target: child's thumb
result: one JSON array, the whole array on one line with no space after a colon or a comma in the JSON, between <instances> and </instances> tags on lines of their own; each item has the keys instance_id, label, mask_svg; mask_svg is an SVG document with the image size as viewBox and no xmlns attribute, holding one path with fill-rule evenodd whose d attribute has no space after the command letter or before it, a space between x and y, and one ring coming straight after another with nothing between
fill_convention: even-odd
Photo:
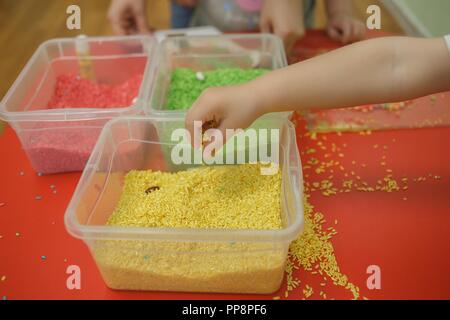
<instances>
[{"instance_id":1,"label":"child's thumb","mask_svg":"<svg viewBox=\"0 0 450 320\"><path fill-rule=\"evenodd\" d=\"M340 42L342 38L342 34L339 32L337 28L329 26L327 30L328 35L332 40Z\"/></svg>"},{"instance_id":2,"label":"child's thumb","mask_svg":"<svg viewBox=\"0 0 450 320\"><path fill-rule=\"evenodd\" d=\"M272 30L271 25L268 19L264 18L262 18L261 17L259 25L261 34L262 33L272 33Z\"/></svg>"},{"instance_id":3,"label":"child's thumb","mask_svg":"<svg viewBox=\"0 0 450 320\"><path fill-rule=\"evenodd\" d=\"M139 33L144 33L142 34L149 33L150 31L150 29L147 23L146 17L145 17L144 13L138 13L136 16L136 23Z\"/></svg>"}]
</instances>

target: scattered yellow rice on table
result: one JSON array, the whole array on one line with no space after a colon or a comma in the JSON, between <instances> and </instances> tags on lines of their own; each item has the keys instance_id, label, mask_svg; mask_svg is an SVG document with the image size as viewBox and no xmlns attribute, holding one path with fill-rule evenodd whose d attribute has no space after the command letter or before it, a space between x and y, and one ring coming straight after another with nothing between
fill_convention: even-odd
<instances>
[{"instance_id":1,"label":"scattered yellow rice on table","mask_svg":"<svg viewBox=\"0 0 450 320\"><path fill-rule=\"evenodd\" d=\"M112 226L186 228L203 228L272 230L282 228L280 200L281 188L281 173L269 176L260 175L261 164L248 164L232 166L205 166L192 170L169 173L146 171L131 171L125 178L122 196L108 222ZM116 289L248 293L271 293L278 289L282 280L286 262L287 246L270 242L241 242L213 241L181 242L175 241L133 240L105 240L96 242L93 253L108 286Z\"/></svg>"},{"instance_id":2,"label":"scattered yellow rice on table","mask_svg":"<svg viewBox=\"0 0 450 320\"><path fill-rule=\"evenodd\" d=\"M289 259L286 266L287 282L287 287L285 293L286 297L300 285L300 281L294 277L294 270L300 269L309 273L322 276L324 281L324 286L326 286L329 279L334 285L343 287L352 293L353 299L359 299L360 295L358 287L350 281L346 275L341 272L334 252L334 248L331 239L338 232L332 227L325 229L323 227L325 219L323 214L314 210L314 206L310 204L308 194L304 198L304 211L305 225L303 233L297 239L291 243L289 253ZM303 289L303 297L307 299L311 297L314 292L313 288L306 284ZM322 298L326 299L326 295L323 291Z\"/></svg>"}]
</instances>

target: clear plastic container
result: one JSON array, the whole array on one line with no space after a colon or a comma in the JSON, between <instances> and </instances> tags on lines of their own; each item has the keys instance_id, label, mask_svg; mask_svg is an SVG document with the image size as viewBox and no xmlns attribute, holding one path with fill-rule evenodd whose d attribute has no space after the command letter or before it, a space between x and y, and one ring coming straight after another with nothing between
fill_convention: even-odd
<instances>
[{"instance_id":1,"label":"clear plastic container","mask_svg":"<svg viewBox=\"0 0 450 320\"><path fill-rule=\"evenodd\" d=\"M238 68L247 69L260 68L270 70L280 69L287 66L287 62L283 44L279 37L269 34L228 34L215 36L182 36L165 38L158 46L152 70L153 88L148 103L144 105L144 112L148 115L154 117L173 117L177 118L186 116L186 110L165 110L172 72L178 68L187 68L197 71L205 71L223 68ZM255 122L253 127L282 129L276 126L283 123L272 119L288 119L290 112L284 112L264 115ZM174 123L167 123L158 126L161 142L168 142ZM169 145L164 145L163 152L166 158L170 153ZM167 163L171 161L168 156Z\"/></svg>"},{"instance_id":2,"label":"clear plastic container","mask_svg":"<svg viewBox=\"0 0 450 320\"><path fill-rule=\"evenodd\" d=\"M178 68L187 68L197 71L207 71L222 68L236 68L249 69L260 68L270 70L280 69L288 65L283 44L280 38L270 34L227 34L229 35L210 36L170 37L161 42L158 48L155 60L154 75L154 89L147 104L144 106L146 114L152 116L182 116L186 115L186 110L165 110L172 72ZM287 118L289 113L272 114Z\"/></svg>"},{"instance_id":3,"label":"clear plastic container","mask_svg":"<svg viewBox=\"0 0 450 320\"><path fill-rule=\"evenodd\" d=\"M108 287L125 290L149 290L238 293L271 293L277 290L282 282L289 245L299 234L303 227L303 183L301 165L296 143L294 126L288 121L282 120L279 148L280 152L279 167L282 173L281 216L283 228L276 230L246 230L120 227L106 225L121 195L125 176L131 170L147 170L176 171L175 166L167 163L162 153L162 145L157 128L163 124L173 123L172 127L183 127L184 118L116 118L106 125L88 162L65 215L65 225L70 234L85 241L89 248Z\"/></svg>"},{"instance_id":4,"label":"clear plastic container","mask_svg":"<svg viewBox=\"0 0 450 320\"><path fill-rule=\"evenodd\" d=\"M0 118L8 122L16 132L29 159L36 171L45 174L83 170L104 123L115 117L122 115L134 115L142 112L142 101L148 100L150 92L150 57L153 53L154 39L148 36L131 36L129 37L107 37L54 39L47 41L40 45L5 96L0 105ZM116 108L81 108L49 109L48 104L54 92L58 76L69 74L88 78L99 84L119 85L130 78L139 74L143 75L138 95L132 105Z\"/></svg>"}]
</instances>

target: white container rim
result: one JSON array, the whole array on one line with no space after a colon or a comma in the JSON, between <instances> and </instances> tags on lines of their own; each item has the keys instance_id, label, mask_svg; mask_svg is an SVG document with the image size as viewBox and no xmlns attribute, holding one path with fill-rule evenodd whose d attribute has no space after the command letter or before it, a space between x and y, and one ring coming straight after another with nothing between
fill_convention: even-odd
<instances>
[{"instance_id":1,"label":"white container rim","mask_svg":"<svg viewBox=\"0 0 450 320\"><path fill-rule=\"evenodd\" d=\"M76 208L79 200L84 190L83 186L89 181L92 175L88 170L84 170L69 204L64 217L66 229L72 236L85 240L164 240L190 242L225 241L248 242L290 242L296 239L303 229L304 225L303 184L300 155L297 148L295 135L287 134L288 148L285 153L294 155L295 167L289 167L288 179L295 178L288 183L293 184L294 204L295 212L289 214L293 219L287 227L275 230L209 229L187 228L159 228L127 227L83 225L78 222L76 215ZM103 141L109 133L109 129L116 123L123 121L141 121L162 122L183 121L183 118L160 118L136 116L132 117L122 117L111 120L105 125L97 141ZM97 142L85 168L94 168L96 160L100 155L103 145ZM296 129L290 121L284 120L290 131ZM286 203L286 197L284 197L284 207L289 211L289 207ZM291 154L290 148L296 148ZM287 159L287 155L284 159L286 165Z\"/></svg>"},{"instance_id":2,"label":"white container rim","mask_svg":"<svg viewBox=\"0 0 450 320\"><path fill-rule=\"evenodd\" d=\"M140 87L137 101L128 107L114 108L75 108L53 109L46 109L30 111L6 111L6 103L25 78L37 57L44 47L50 44L55 43L73 42L77 37L53 38L45 41L40 44L26 64L3 98L0 103L0 119L9 122L42 121L76 121L109 119L126 113L142 111L142 103L148 98L145 94L143 97L144 88L151 84L146 82L152 80L147 76L152 74L153 62L152 57L157 46L156 41L151 35L133 35L129 36L104 36L84 37L84 41L104 42L125 41L135 41L133 40L147 41L147 45L144 49L148 50L146 66L144 68L143 78ZM106 53L103 57L109 57ZM117 57L117 55L111 55L110 56ZM68 57L76 57L74 56L65 56ZM144 52L141 56L145 56Z\"/></svg>"}]
</instances>

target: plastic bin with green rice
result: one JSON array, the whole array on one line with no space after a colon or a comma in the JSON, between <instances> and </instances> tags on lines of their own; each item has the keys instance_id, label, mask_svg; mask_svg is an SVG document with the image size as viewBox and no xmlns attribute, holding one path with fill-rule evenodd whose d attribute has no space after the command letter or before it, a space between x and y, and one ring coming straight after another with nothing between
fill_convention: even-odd
<instances>
[{"instance_id":1,"label":"plastic bin with green rice","mask_svg":"<svg viewBox=\"0 0 450 320\"><path fill-rule=\"evenodd\" d=\"M281 39L273 35L265 34L238 34L232 35L185 37L173 37L165 39L158 48L152 73L154 84L150 98L144 109L147 115L154 117L184 117L194 101L207 87L234 85L250 81L270 71L285 67L287 63L285 52ZM287 119L290 113L277 113L263 116L254 123L252 128L259 128L270 129L275 128L272 119ZM162 123L158 130L162 140L169 143L174 129L171 125ZM170 148L164 148L164 154L169 157Z\"/></svg>"}]
</instances>

